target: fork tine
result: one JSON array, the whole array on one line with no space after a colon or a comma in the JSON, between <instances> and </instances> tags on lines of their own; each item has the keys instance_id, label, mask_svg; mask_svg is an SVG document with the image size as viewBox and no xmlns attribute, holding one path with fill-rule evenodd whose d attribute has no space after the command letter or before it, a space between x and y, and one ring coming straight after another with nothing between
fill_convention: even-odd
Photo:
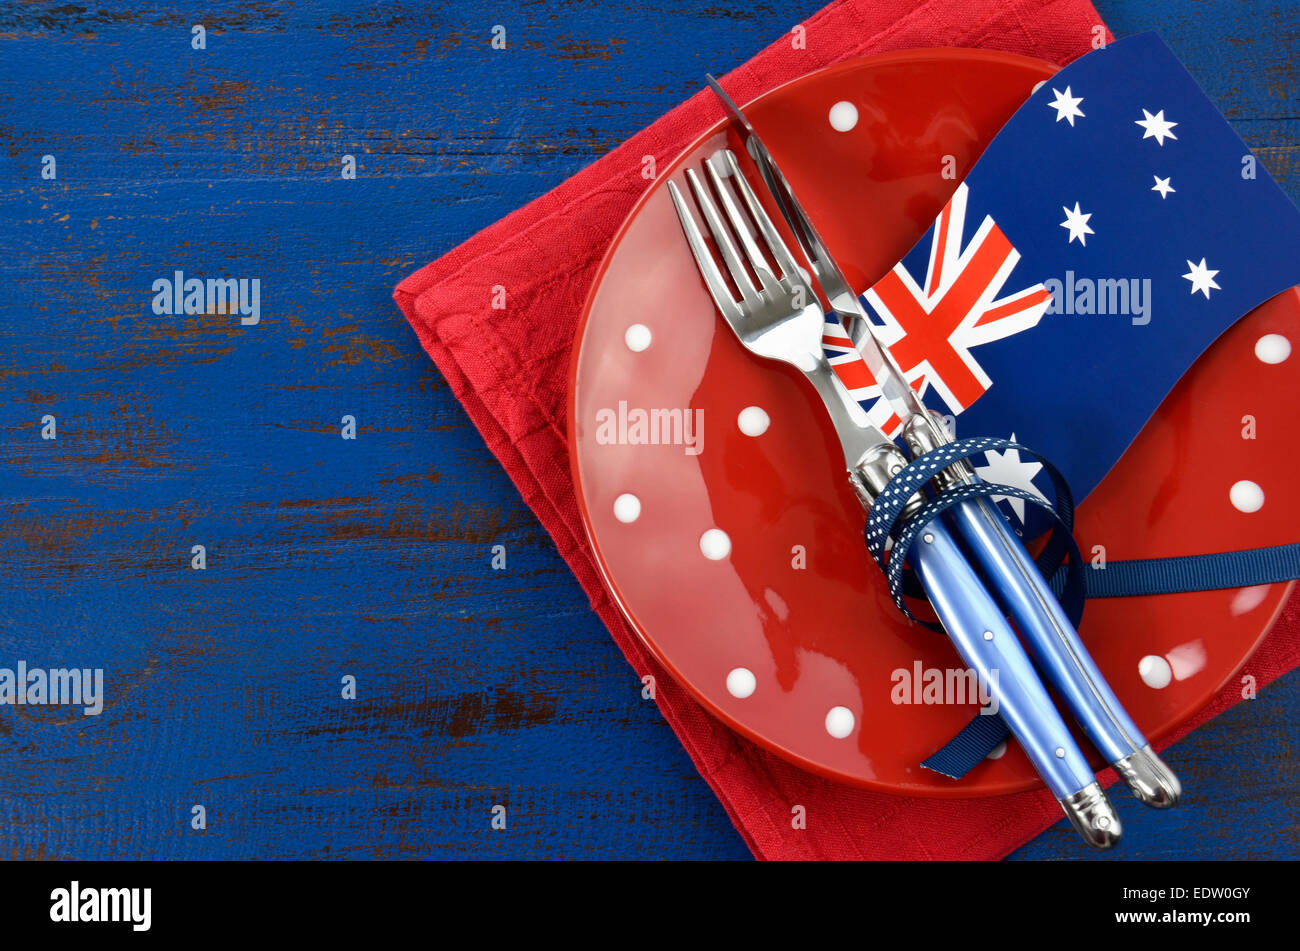
<instances>
[{"instance_id":1,"label":"fork tine","mask_svg":"<svg viewBox=\"0 0 1300 951\"><path fill-rule=\"evenodd\" d=\"M759 201L755 192L741 172L735 155L730 149L722 150L729 174L750 214L762 233L769 248L785 279L800 284L807 284L788 247Z\"/></svg>"},{"instance_id":2,"label":"fork tine","mask_svg":"<svg viewBox=\"0 0 1300 951\"><path fill-rule=\"evenodd\" d=\"M721 200L724 212L738 238L751 266L765 292L774 293L778 287L778 281L757 243L749 220L736 203L731 186L727 184L715 164L716 155L705 162L705 168L716 192ZM729 175L733 173L727 167L723 173Z\"/></svg>"},{"instance_id":3,"label":"fork tine","mask_svg":"<svg viewBox=\"0 0 1300 951\"><path fill-rule=\"evenodd\" d=\"M688 169L686 173L698 206L745 304L752 307L758 306L761 301L757 291L744 267L732 238L717 211L717 207L693 169Z\"/></svg>"},{"instance_id":4,"label":"fork tine","mask_svg":"<svg viewBox=\"0 0 1300 951\"><path fill-rule=\"evenodd\" d=\"M712 254L705 243L704 238L676 184L669 180L668 190L699 271L708 288L717 308L728 322L736 327L741 317L740 310Z\"/></svg>"}]
</instances>

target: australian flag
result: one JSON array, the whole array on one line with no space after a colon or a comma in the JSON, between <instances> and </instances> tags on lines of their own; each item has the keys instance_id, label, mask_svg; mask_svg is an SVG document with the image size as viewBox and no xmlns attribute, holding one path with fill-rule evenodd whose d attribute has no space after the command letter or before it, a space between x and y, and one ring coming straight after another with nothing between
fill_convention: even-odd
<instances>
[{"instance_id":1,"label":"australian flag","mask_svg":"<svg viewBox=\"0 0 1300 951\"><path fill-rule=\"evenodd\" d=\"M1039 86L996 137L920 242L862 297L878 334L928 406L955 419L958 436L1003 436L1033 447L1058 464L1080 499L1100 482L1186 370L1228 327L1260 303L1300 282L1300 214L1161 40L1151 32L1115 42L1076 61ZM832 315L823 341L835 370L881 428L893 435L900 424L883 401L838 321ZM987 478L1041 492L1035 466L1007 458L973 460ZM1014 514L1027 517L1019 501Z\"/></svg>"}]
</instances>

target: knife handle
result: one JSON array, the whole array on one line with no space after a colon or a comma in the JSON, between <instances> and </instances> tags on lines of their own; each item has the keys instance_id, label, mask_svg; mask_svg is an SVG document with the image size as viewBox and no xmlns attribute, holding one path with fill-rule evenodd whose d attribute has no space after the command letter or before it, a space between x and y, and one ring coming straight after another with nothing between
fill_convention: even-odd
<instances>
[{"instance_id":1,"label":"knife handle","mask_svg":"<svg viewBox=\"0 0 1300 951\"><path fill-rule=\"evenodd\" d=\"M949 510L959 533L1002 608L1014 619L1039 667L1053 687L1063 696L1083 731L1141 801L1155 808L1174 806L1182 790L1176 776L1153 751L1100 672L1061 605L1019 539L993 505L984 499L972 499L955 505Z\"/></svg>"},{"instance_id":2,"label":"knife handle","mask_svg":"<svg viewBox=\"0 0 1300 951\"><path fill-rule=\"evenodd\" d=\"M921 584L962 660L975 672L997 704L997 710L1080 835L1093 846L1106 849L1118 840L1122 828L1086 761L1046 691L1009 622L940 519L933 520L919 531L909 557Z\"/></svg>"}]
</instances>

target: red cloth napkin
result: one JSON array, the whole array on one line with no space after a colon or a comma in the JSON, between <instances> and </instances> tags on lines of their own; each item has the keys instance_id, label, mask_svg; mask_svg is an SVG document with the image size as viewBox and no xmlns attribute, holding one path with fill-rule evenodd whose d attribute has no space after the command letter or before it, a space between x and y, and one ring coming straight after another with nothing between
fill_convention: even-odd
<instances>
[{"instance_id":1,"label":"red cloth napkin","mask_svg":"<svg viewBox=\"0 0 1300 951\"><path fill-rule=\"evenodd\" d=\"M740 737L705 712L684 689L668 679L632 632L603 586L579 517L570 471L565 427L568 369L576 325L596 269L620 225L647 184L640 175L644 154L665 165L722 115L715 101L699 93L575 176L404 280L394 294L422 343L588 593L591 603L638 674L656 676L658 705L756 856L771 859L989 859L1003 856L1063 817L1047 790L1003 797L962 800L907 798L844 786L807 773ZM805 21L806 48L795 50L786 36L726 77L726 86L741 103L789 79L844 59L895 49L952 46L1005 50L1063 64L1088 51L1094 31L1103 22L1087 0L840 0ZM1291 599L1284 616L1246 668L1261 686L1300 663L1300 599ZM1189 724L1183 733L1241 699L1235 684ZM507 287L508 309L493 310L491 304L494 285ZM792 829L792 805L806 807L806 829Z\"/></svg>"}]
</instances>

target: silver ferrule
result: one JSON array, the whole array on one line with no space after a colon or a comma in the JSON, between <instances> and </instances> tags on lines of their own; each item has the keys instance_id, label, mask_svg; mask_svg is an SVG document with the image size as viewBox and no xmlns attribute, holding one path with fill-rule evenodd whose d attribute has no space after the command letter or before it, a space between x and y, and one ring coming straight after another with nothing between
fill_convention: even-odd
<instances>
[{"instance_id":1,"label":"silver ferrule","mask_svg":"<svg viewBox=\"0 0 1300 951\"><path fill-rule=\"evenodd\" d=\"M869 509L893 477L909 464L905 453L892 443L881 443L870 448L849 472L850 483L865 509ZM914 513L924 501L918 493L909 500L902 513L904 518Z\"/></svg>"},{"instance_id":2,"label":"silver ferrule","mask_svg":"<svg viewBox=\"0 0 1300 951\"><path fill-rule=\"evenodd\" d=\"M911 415L905 423L902 432L903 438L915 458L919 457L952 441L945 429L941 417L932 411L924 415ZM938 489L944 490L969 482L973 474L965 460L955 462L937 474L932 480Z\"/></svg>"},{"instance_id":3,"label":"silver ferrule","mask_svg":"<svg viewBox=\"0 0 1300 951\"><path fill-rule=\"evenodd\" d=\"M1092 846L1099 849L1109 849L1117 843L1122 833L1121 823L1099 783L1093 782L1067 798L1058 800L1065 814L1081 837Z\"/></svg>"},{"instance_id":4,"label":"silver ferrule","mask_svg":"<svg viewBox=\"0 0 1300 951\"><path fill-rule=\"evenodd\" d=\"M1169 808L1176 804L1181 795L1181 785L1176 775L1147 745L1140 750L1115 762L1114 768L1139 801L1154 808Z\"/></svg>"}]
</instances>

